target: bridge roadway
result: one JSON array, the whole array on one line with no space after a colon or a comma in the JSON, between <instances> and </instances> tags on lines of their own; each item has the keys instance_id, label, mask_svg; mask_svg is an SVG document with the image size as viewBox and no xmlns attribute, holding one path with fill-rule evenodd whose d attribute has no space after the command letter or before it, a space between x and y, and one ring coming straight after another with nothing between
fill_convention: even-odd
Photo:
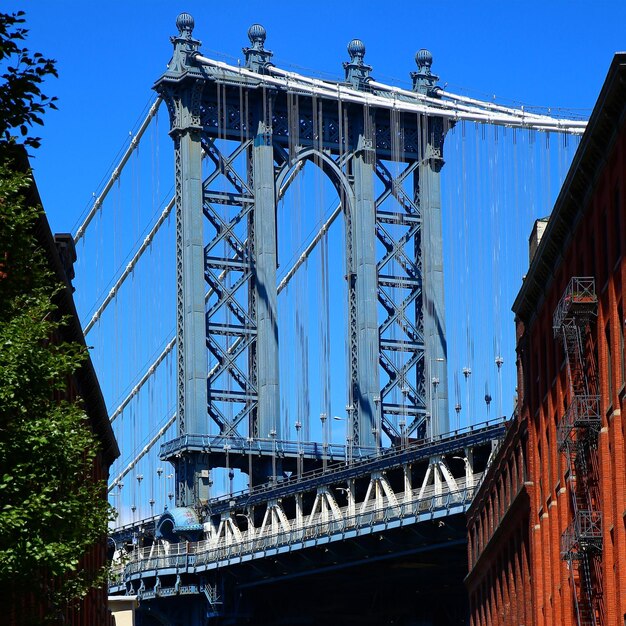
<instances>
[{"instance_id":1,"label":"bridge roadway","mask_svg":"<svg viewBox=\"0 0 626 626\"><path fill-rule=\"evenodd\" d=\"M373 449L368 456L353 456L351 462L345 463L345 446L337 446L328 452L330 461L335 461L326 470L322 469L305 473L300 477L293 475L277 484L268 483L255 488L251 491L247 490L232 494L227 494L211 501L210 509L213 514L223 512L231 508L239 509L272 499L285 497L327 485L349 480L364 475L387 470L432 457L445 455L501 438L504 434L506 423L503 419L496 419L453 431L431 439L412 442L403 447L381 449L377 454ZM314 443L310 450L317 450L317 455L311 457L321 461L322 446ZM240 447L240 455L248 454L248 447ZM230 456L235 457L237 449L233 444ZM232 445L233 438L227 439Z\"/></svg>"},{"instance_id":2,"label":"bridge roadway","mask_svg":"<svg viewBox=\"0 0 626 626\"><path fill-rule=\"evenodd\" d=\"M273 533L265 522L259 529L251 527L242 532L231 520L222 522L231 525L230 531L212 533L211 539L167 545L157 543L134 551L129 561L122 566L125 582L173 574L205 572L260 558L265 558L292 551L350 539L354 537L381 532L398 527L465 512L473 497L475 488L483 473L472 473L470 481L463 480L455 481L459 488L452 490L445 485L438 494L434 485L425 489L414 489L403 495L386 497L380 494L361 503L356 514L351 512L350 505L336 508L331 501L327 507L319 506L307 516L294 524L277 512L281 529ZM121 585L111 584L111 593L120 592L125 583L120 580ZM142 591L143 598L155 596Z\"/></svg>"},{"instance_id":3,"label":"bridge roadway","mask_svg":"<svg viewBox=\"0 0 626 626\"><path fill-rule=\"evenodd\" d=\"M383 448L376 454L373 449L367 457L356 452L348 463L344 461L346 453L344 446L336 444L328 450L329 467L307 472L298 477L295 473L283 479L277 484L270 483L211 499L209 507L212 514L220 514L231 509L239 510L275 498L289 496L325 485L347 480L376 471L382 471L437 455L448 455L452 452L502 438L507 422L502 418L480 423L444 434L432 440L422 440L411 442L402 448ZM118 546L139 536L153 536L158 515L116 528L112 533L112 538ZM203 438L211 443L211 448L223 453L225 444L230 446L230 453L234 466L241 464L236 461L237 452L241 456L247 455L251 447L243 440L217 436ZM309 451L311 459L321 462L323 446L313 442L308 446L302 443L302 449ZM164 443L162 457L169 456L170 450ZM290 447L284 446L278 450L285 450L285 457L291 452ZM224 467L224 463L216 463L216 467ZM257 453L257 444L251 449Z\"/></svg>"},{"instance_id":4,"label":"bridge roadway","mask_svg":"<svg viewBox=\"0 0 626 626\"><path fill-rule=\"evenodd\" d=\"M131 548L115 565L109 593L139 595L146 612L162 610L165 597L192 600L207 607L205 611L217 618L232 610L233 589L224 584L225 571L242 584L252 587L273 580L281 584L292 577L316 575L330 565L332 571L358 562L370 564L379 559L393 559L401 555L455 549L453 556L458 562L457 569L462 571L465 546L464 516L497 441L503 435L506 424L500 420L452 433L436 440L412 443L404 448L385 450L373 457L336 465L281 482L211 500L202 513L198 533L176 531L168 514L118 531L114 536L120 554ZM299 553L304 560L295 565L293 560Z\"/></svg>"}]
</instances>

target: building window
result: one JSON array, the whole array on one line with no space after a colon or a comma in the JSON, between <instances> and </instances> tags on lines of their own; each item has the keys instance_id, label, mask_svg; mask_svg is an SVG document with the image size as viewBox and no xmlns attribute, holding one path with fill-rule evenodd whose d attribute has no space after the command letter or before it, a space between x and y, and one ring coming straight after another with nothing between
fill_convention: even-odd
<instances>
[{"instance_id":1,"label":"building window","mask_svg":"<svg viewBox=\"0 0 626 626\"><path fill-rule=\"evenodd\" d=\"M610 321L605 326L606 353L607 357L606 361L607 363L608 396L608 404L611 405L613 404L613 368L612 363L611 344Z\"/></svg>"},{"instance_id":2,"label":"building window","mask_svg":"<svg viewBox=\"0 0 626 626\"><path fill-rule=\"evenodd\" d=\"M621 241L622 233L620 197L620 190L619 185L616 185L614 192L613 212L614 216L614 221L615 253L616 262L621 256Z\"/></svg>"},{"instance_id":3,"label":"building window","mask_svg":"<svg viewBox=\"0 0 626 626\"><path fill-rule=\"evenodd\" d=\"M618 317L617 324L619 336L619 362L621 370L621 375L619 379L622 385L626 382L626 371L625 373L626 365L624 349L624 323L623 306L621 300L618 305Z\"/></svg>"}]
</instances>

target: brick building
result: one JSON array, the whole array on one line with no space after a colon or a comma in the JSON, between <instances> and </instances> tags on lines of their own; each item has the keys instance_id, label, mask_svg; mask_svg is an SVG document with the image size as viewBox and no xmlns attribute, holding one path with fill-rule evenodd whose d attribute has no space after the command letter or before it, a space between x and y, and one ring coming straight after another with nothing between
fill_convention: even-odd
<instances>
[{"instance_id":1,"label":"brick building","mask_svg":"<svg viewBox=\"0 0 626 626\"><path fill-rule=\"evenodd\" d=\"M516 318L518 376L518 404L515 418L468 513L468 584L472 626L520 625L613 626L626 623L626 489L623 410L626 391L626 363L624 347L626 260L626 200L626 52L615 55L588 126L513 307Z\"/></svg>"},{"instance_id":2,"label":"brick building","mask_svg":"<svg viewBox=\"0 0 626 626\"><path fill-rule=\"evenodd\" d=\"M71 282L74 275L73 266L76 256L72 235L53 235L45 215L42 213L35 224L34 235L38 246L44 251L48 266L57 280L64 287L53 297L58 309L54 316L67 317L68 323L60 328L57 336L51 337L52 341L86 343L73 299L73 288ZM87 358L76 372L67 382L67 386L59 398L73 401L78 397L82 398L89 425L100 444L91 472L92 479L98 481L108 481L110 466L120 453L109 419L105 403L91 359ZM113 626L114 622L108 607L106 587L91 590L79 604L64 615L60 622L73 626ZM19 596L5 597L0 592L0 623L10 626L24 624L24 614L32 614L34 606L41 613L45 612L38 597L29 589ZM101 542L94 546L82 557L79 567L87 571L99 571L106 562L106 537L102 537ZM19 168L25 171L30 169L25 150L17 148L13 160ZM34 182L26 191L26 199L33 206L41 206L41 200ZM102 497L106 498L107 494L103 492Z\"/></svg>"}]
</instances>

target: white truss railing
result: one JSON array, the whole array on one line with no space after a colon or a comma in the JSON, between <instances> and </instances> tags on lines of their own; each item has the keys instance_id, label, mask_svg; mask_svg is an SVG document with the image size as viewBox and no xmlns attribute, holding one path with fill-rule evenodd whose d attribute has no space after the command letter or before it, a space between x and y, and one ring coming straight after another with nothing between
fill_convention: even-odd
<instances>
[{"instance_id":1,"label":"white truss railing","mask_svg":"<svg viewBox=\"0 0 626 626\"><path fill-rule=\"evenodd\" d=\"M393 526L419 522L451 509L467 510L483 473L475 473L469 478L456 479L456 489L451 489L446 485L432 485L394 494L393 498L386 497L372 498L364 502L332 509L319 506L316 513L289 520L282 517L272 530L267 525L242 531L238 529L233 519L229 520L233 530L222 533L216 537L194 542L184 542L176 544L157 544L136 550L130 554L125 562L114 564L112 585L120 584L122 577L148 571L156 571L175 568L180 571L190 567L211 569L247 557L255 558L265 556L267 552L289 546L293 549L344 539L349 532L351 536L367 534Z\"/></svg>"}]
</instances>

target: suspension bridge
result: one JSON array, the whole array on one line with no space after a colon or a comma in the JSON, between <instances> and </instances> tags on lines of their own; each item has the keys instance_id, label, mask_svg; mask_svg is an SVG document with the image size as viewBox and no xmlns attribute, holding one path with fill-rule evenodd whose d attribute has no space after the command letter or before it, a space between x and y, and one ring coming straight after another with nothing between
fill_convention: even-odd
<instances>
[{"instance_id":1,"label":"suspension bridge","mask_svg":"<svg viewBox=\"0 0 626 626\"><path fill-rule=\"evenodd\" d=\"M547 215L586 122L546 111L477 100L439 87L428 50L419 50L409 86L393 86L374 80L361 40L350 41L342 80L316 79L274 66L263 26L250 26L243 62L231 63L203 56L190 14L180 14L167 71L154 84L157 96L76 231L78 301L122 452L110 479L109 494L118 515L112 534L113 575L109 592L140 596L142 624L271 623L464 623L465 513L514 407L513 326L503 315L517 286L504 288L503 273L524 271L526 238L534 219ZM450 155L444 168L444 140Z\"/></svg>"}]
</instances>

